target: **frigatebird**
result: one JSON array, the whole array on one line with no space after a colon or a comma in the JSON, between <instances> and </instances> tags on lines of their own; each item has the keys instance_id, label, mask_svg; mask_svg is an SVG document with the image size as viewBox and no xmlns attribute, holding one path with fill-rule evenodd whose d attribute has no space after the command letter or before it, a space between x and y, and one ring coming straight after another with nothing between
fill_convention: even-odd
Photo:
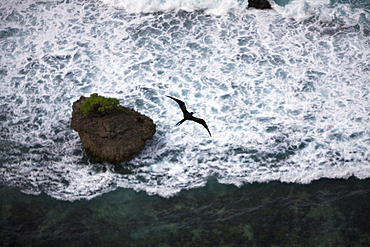
<instances>
[{"instance_id":1,"label":"frigatebird","mask_svg":"<svg viewBox=\"0 0 370 247\"><path fill-rule=\"evenodd\" d=\"M189 120L194 121L204 126L207 130L211 137L211 134L206 123L203 119L197 118L193 116L194 112L189 113L187 110L184 102L178 99L165 95L168 97L172 99L177 102L180 107L181 111L182 110L184 118L175 125L177 126L181 125L184 121Z\"/></svg>"}]
</instances>

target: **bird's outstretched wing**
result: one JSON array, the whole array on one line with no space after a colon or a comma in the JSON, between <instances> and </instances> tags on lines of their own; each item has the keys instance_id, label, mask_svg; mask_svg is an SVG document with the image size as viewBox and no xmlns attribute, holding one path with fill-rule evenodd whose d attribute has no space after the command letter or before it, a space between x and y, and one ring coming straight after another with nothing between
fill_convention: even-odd
<instances>
[{"instance_id":1,"label":"bird's outstretched wing","mask_svg":"<svg viewBox=\"0 0 370 247\"><path fill-rule=\"evenodd\" d=\"M191 119L189 119L196 122L204 126L207 130L211 137L212 137L207 125L205 121L204 120L199 118L194 117Z\"/></svg>"},{"instance_id":2,"label":"bird's outstretched wing","mask_svg":"<svg viewBox=\"0 0 370 247\"><path fill-rule=\"evenodd\" d=\"M184 102L178 99L174 98L170 96L165 95L168 97L172 99L177 102L180 107L180 108L184 114L188 111L187 110Z\"/></svg>"}]
</instances>

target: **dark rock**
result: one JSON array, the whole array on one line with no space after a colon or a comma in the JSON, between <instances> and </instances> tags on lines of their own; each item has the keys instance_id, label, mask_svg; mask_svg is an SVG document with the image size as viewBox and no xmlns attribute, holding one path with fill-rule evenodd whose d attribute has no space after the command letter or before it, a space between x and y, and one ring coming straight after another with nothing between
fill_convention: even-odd
<instances>
[{"instance_id":1,"label":"dark rock","mask_svg":"<svg viewBox=\"0 0 370 247\"><path fill-rule=\"evenodd\" d=\"M248 8L265 9L272 9L271 5L270 4L267 0L249 0Z\"/></svg>"},{"instance_id":2,"label":"dark rock","mask_svg":"<svg viewBox=\"0 0 370 247\"><path fill-rule=\"evenodd\" d=\"M124 107L110 111L106 114L103 115L97 112L91 111L85 115L81 112L80 107L87 98L82 96L78 101L74 102L72 115L71 126L74 130L78 132L80 138L84 149L86 153L90 158L98 161L115 162L120 162L129 158L133 155L141 151L144 147L145 141L152 138L156 131L155 125L151 119L133 110Z\"/></svg>"}]
</instances>

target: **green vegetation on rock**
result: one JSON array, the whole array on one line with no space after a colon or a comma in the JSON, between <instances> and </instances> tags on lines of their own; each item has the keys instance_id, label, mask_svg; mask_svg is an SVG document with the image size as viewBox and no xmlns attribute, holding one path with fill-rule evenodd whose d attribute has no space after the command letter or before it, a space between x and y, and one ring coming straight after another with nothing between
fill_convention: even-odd
<instances>
[{"instance_id":1,"label":"green vegetation on rock","mask_svg":"<svg viewBox=\"0 0 370 247\"><path fill-rule=\"evenodd\" d=\"M80 108L83 113L83 114L87 114L90 111L96 111L102 114L106 114L108 110L113 109L119 109L123 107L120 104L118 99L114 98L108 98L101 96L100 96L96 93L92 94L91 94L89 98L85 100L85 101L81 106Z\"/></svg>"}]
</instances>

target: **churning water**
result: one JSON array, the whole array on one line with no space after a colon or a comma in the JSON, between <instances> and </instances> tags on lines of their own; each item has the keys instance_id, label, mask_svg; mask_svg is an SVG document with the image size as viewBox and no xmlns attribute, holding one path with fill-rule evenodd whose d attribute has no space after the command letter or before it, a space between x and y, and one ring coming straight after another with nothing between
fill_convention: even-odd
<instances>
[{"instance_id":1,"label":"churning water","mask_svg":"<svg viewBox=\"0 0 370 247\"><path fill-rule=\"evenodd\" d=\"M135 5L126 0L104 1L44 1L20 0L0 2L0 180L2 184L19 188L23 192L31 194L45 193L60 200L88 199L121 187L169 197L184 189L204 186L211 176L220 182L240 186L245 183L277 180L283 182L306 183L322 178L370 178L370 3L360 2L296 0L272 5L274 10L266 11L246 9L247 3L242 1L137 1ZM87 158L77 133L69 127L73 102L83 95L88 96L95 92L105 96L118 98L123 106L132 108L153 119L158 129L153 139L148 141L143 151L126 162L116 165L105 163L99 164ZM212 134L212 139L201 125L189 121L178 127L174 125L183 118L178 105L164 95L170 95L186 102L188 110L196 112L195 116L205 119Z\"/></svg>"}]
</instances>

